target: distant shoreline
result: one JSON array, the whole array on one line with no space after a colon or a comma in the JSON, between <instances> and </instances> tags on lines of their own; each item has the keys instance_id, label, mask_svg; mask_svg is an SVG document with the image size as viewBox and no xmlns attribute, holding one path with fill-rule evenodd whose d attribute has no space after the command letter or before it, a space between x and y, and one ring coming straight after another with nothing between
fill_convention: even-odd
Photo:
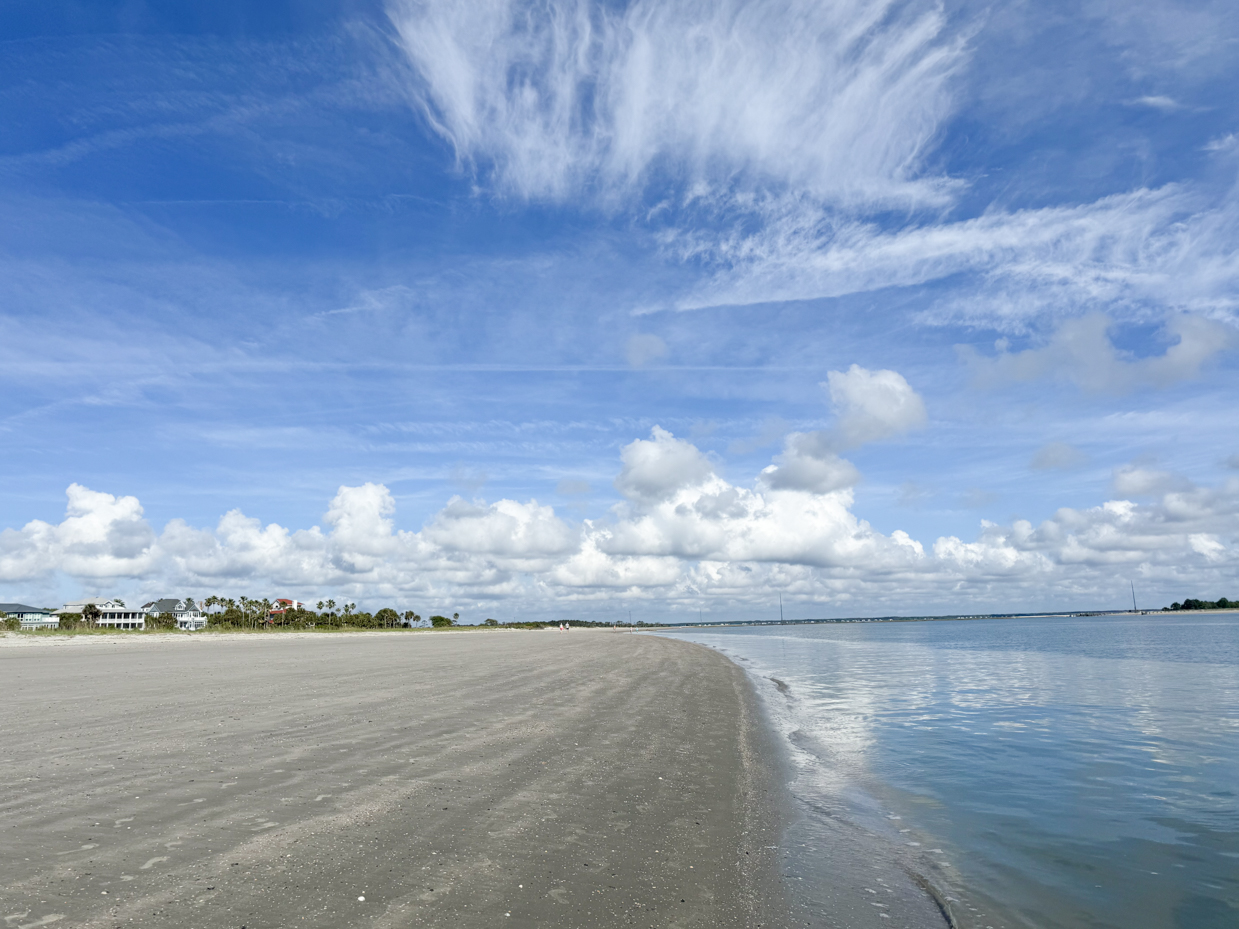
<instances>
[{"instance_id":1,"label":"distant shoreline","mask_svg":"<svg viewBox=\"0 0 1239 929\"><path fill-rule=\"evenodd\" d=\"M205 629L201 630L153 629L140 630L98 629L0 631L0 648L78 644L114 644L121 642L256 640L273 637L297 636L311 638L431 635L558 631L552 621L535 628L508 626L460 625L442 628L410 628L376 629L325 626L316 628L292 627ZM825 618L810 618L775 620L735 620L656 624L644 623L631 626L573 625L571 633L588 632L614 634L699 628L725 628L876 623L900 623L1035 618L1150 616L1204 616L1237 614L1239 608L1200 610L1144 610L1086 611Z\"/></svg>"},{"instance_id":2,"label":"distant shoreline","mask_svg":"<svg viewBox=\"0 0 1239 929\"><path fill-rule=\"evenodd\" d=\"M776 626L860 623L960 621L999 619L1089 617L1210 615L1236 613L1239 609L1175 610L1159 609L1146 610L1086 610L1051 612L970 614L825 618L814 618L771 620L728 620L667 624L655 628L713 628L731 626Z\"/></svg>"}]
</instances>

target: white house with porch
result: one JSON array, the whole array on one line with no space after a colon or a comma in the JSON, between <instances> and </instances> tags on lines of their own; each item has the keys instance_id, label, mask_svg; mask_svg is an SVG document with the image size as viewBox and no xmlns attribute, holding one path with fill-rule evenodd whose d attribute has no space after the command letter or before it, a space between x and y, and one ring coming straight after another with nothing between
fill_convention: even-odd
<instances>
[{"instance_id":1,"label":"white house with porch","mask_svg":"<svg viewBox=\"0 0 1239 929\"><path fill-rule=\"evenodd\" d=\"M195 631L205 628L207 624L207 616L196 602L191 599L180 600L169 598L165 598L142 605L143 614L173 615L180 630Z\"/></svg>"},{"instance_id":2,"label":"white house with porch","mask_svg":"<svg viewBox=\"0 0 1239 929\"><path fill-rule=\"evenodd\" d=\"M123 600L115 599L89 598L65 604L58 614L81 614L89 606L93 606L100 610L96 625L100 627L116 629L144 629L146 613L142 610L134 607L127 607Z\"/></svg>"},{"instance_id":3,"label":"white house with porch","mask_svg":"<svg viewBox=\"0 0 1239 929\"><path fill-rule=\"evenodd\" d=\"M0 611L9 617L19 619L22 629L35 629L58 628L59 621L53 610L30 606L18 603L0 603Z\"/></svg>"}]
</instances>

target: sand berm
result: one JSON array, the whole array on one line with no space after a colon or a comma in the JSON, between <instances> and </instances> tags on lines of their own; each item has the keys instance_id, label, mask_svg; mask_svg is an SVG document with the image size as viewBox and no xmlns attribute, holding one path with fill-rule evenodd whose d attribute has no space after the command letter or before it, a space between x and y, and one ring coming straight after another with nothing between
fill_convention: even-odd
<instances>
[{"instance_id":1,"label":"sand berm","mask_svg":"<svg viewBox=\"0 0 1239 929\"><path fill-rule=\"evenodd\" d=\"M6 929L41 926L269 929L273 927L750 927L786 925L786 911L777 864L777 767L744 672L705 647L654 636L585 632L406 633L146 636L57 639L46 647L0 648L0 908Z\"/></svg>"}]
</instances>

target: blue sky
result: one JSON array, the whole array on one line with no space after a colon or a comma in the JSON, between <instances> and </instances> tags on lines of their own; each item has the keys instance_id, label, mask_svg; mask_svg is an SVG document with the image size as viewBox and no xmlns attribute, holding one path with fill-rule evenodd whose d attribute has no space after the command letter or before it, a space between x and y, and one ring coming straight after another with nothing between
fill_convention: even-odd
<instances>
[{"instance_id":1,"label":"blue sky","mask_svg":"<svg viewBox=\"0 0 1239 929\"><path fill-rule=\"evenodd\" d=\"M0 593L40 604L79 594L207 593L351 597L360 603L478 614L751 615L781 595L797 616L1121 606L1130 580L1157 605L1187 596L1234 596L1239 552L1239 460L1234 389L1239 228L1239 13L1228 3L508 3L390 3L14 3L0 25L0 204L0 430L7 450L0 521Z\"/></svg>"}]
</instances>

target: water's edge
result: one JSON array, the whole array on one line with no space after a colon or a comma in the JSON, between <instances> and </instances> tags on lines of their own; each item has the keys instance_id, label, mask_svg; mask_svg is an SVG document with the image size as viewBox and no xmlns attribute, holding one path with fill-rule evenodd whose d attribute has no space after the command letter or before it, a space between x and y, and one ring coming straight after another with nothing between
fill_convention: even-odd
<instances>
[{"instance_id":1,"label":"water's edge","mask_svg":"<svg viewBox=\"0 0 1239 929\"><path fill-rule=\"evenodd\" d=\"M751 661L710 644L681 639L717 652L742 671L747 682L754 714L751 727L754 740L769 752L766 764L772 787L778 788L769 806L777 823L778 867L796 925L854 929L860 919L892 919L906 929L961 929L952 907L952 891L920 863L898 849L893 840L859 824L854 811L827 807L809 791L796 789L805 774L806 754L821 763L807 735L792 723L796 696L786 683L753 667Z\"/></svg>"}]
</instances>

